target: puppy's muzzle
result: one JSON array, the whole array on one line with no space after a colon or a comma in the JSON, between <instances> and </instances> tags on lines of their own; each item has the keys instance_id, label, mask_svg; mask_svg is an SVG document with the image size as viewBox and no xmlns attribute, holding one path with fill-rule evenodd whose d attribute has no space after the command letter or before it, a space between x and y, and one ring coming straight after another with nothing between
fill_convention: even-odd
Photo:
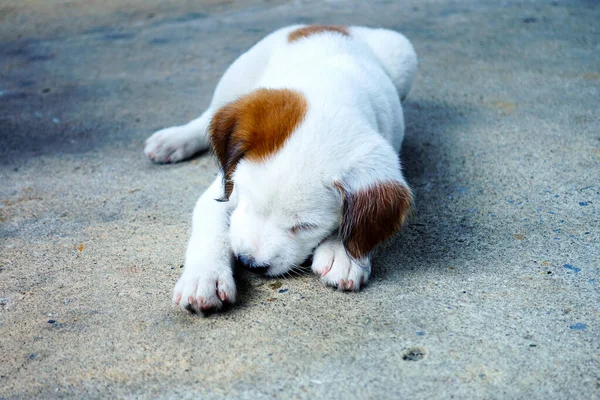
<instances>
[{"instance_id":1,"label":"puppy's muzzle","mask_svg":"<svg viewBox=\"0 0 600 400\"><path fill-rule=\"evenodd\" d=\"M266 273L270 266L269 264L258 263L255 258L249 255L240 255L242 254L238 255L237 254L237 258L240 264L241 264L247 269L253 272L262 274Z\"/></svg>"}]
</instances>

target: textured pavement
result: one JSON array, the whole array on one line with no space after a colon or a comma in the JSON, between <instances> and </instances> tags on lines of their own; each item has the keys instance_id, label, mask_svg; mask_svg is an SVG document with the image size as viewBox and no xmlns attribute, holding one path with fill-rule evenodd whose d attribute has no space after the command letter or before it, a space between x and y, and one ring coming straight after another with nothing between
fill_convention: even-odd
<instances>
[{"instance_id":1,"label":"textured pavement","mask_svg":"<svg viewBox=\"0 0 600 400\"><path fill-rule=\"evenodd\" d=\"M369 398L600 399L600 7L596 1L322 1L129 1L76 1L6 0L0 3L0 398L301 398ZM400 30L413 42L421 63L416 82L405 104L407 135L402 155L408 181L416 191L416 216L404 230L379 251L370 283L361 293L341 293L325 287L312 274L276 279L240 276L240 303L226 312L203 318L170 307L171 291L181 271L194 202L218 171L209 154L179 165L155 166L142 155L143 140L157 129L185 122L202 112L221 73L241 53L273 29L294 23L329 23L380 26Z\"/></svg>"}]
</instances>

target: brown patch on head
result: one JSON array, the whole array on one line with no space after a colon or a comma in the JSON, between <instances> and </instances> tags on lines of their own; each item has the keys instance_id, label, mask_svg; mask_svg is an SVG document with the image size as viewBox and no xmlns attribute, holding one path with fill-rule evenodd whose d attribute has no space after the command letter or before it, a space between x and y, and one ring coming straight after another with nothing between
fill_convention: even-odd
<instances>
[{"instance_id":1,"label":"brown patch on head","mask_svg":"<svg viewBox=\"0 0 600 400\"><path fill-rule=\"evenodd\" d=\"M232 175L239 161L243 158L253 161L264 161L280 149L291 134L305 116L307 109L307 102L301 93L286 89L258 89L220 108L213 117L209 129L210 136L214 150L220 162L224 178L224 194L221 200L227 201L233 189Z\"/></svg>"},{"instance_id":2,"label":"brown patch on head","mask_svg":"<svg viewBox=\"0 0 600 400\"><path fill-rule=\"evenodd\" d=\"M325 32L335 32L340 34L344 36L349 36L349 33L346 27L340 26L318 25L313 25L300 28L293 31L288 34L288 42L292 43L293 42L306 37L317 34Z\"/></svg>"},{"instance_id":3,"label":"brown patch on head","mask_svg":"<svg viewBox=\"0 0 600 400\"><path fill-rule=\"evenodd\" d=\"M355 258L361 258L368 255L378 244L393 236L406 220L412 211L413 198L410 189L397 182L391 181L390 182L378 183L356 192L350 192L337 182L336 186L342 194L343 199L342 220L340 225L339 234L349 254Z\"/></svg>"}]
</instances>

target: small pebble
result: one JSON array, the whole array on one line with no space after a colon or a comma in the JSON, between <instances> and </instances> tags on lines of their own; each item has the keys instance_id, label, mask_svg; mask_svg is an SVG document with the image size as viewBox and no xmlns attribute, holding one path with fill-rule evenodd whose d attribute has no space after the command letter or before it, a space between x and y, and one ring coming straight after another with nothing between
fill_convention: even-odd
<instances>
[{"instance_id":1,"label":"small pebble","mask_svg":"<svg viewBox=\"0 0 600 400\"><path fill-rule=\"evenodd\" d=\"M269 287L271 287L273 289L278 289L284 284L280 281L275 281L277 282L271 283L270 282Z\"/></svg>"},{"instance_id":2,"label":"small pebble","mask_svg":"<svg viewBox=\"0 0 600 400\"><path fill-rule=\"evenodd\" d=\"M568 264L564 264L563 267L564 268L575 272L576 273L580 272L581 270L581 268L575 267L572 265Z\"/></svg>"},{"instance_id":3,"label":"small pebble","mask_svg":"<svg viewBox=\"0 0 600 400\"><path fill-rule=\"evenodd\" d=\"M277 292L281 293L285 293L288 292L288 289L281 289Z\"/></svg>"},{"instance_id":4,"label":"small pebble","mask_svg":"<svg viewBox=\"0 0 600 400\"><path fill-rule=\"evenodd\" d=\"M575 330L585 330L587 327L587 325L583 323L579 322L573 325L569 326L570 329Z\"/></svg>"},{"instance_id":5,"label":"small pebble","mask_svg":"<svg viewBox=\"0 0 600 400\"><path fill-rule=\"evenodd\" d=\"M57 321L51 319L47 321L49 324L53 324Z\"/></svg>"}]
</instances>

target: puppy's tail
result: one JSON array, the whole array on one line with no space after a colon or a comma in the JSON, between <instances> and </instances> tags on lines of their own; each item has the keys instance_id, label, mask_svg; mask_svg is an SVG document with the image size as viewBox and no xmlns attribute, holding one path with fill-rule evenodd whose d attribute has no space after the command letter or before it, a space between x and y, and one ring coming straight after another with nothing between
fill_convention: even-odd
<instances>
[{"instance_id":1,"label":"puppy's tail","mask_svg":"<svg viewBox=\"0 0 600 400\"><path fill-rule=\"evenodd\" d=\"M367 44L380 61L385 70L392 80L402 101L406 98L411 88L417 68L417 57L413 47L409 40L401 34L392 30L382 29L373 29L362 27L351 27L351 35L358 38Z\"/></svg>"}]
</instances>

